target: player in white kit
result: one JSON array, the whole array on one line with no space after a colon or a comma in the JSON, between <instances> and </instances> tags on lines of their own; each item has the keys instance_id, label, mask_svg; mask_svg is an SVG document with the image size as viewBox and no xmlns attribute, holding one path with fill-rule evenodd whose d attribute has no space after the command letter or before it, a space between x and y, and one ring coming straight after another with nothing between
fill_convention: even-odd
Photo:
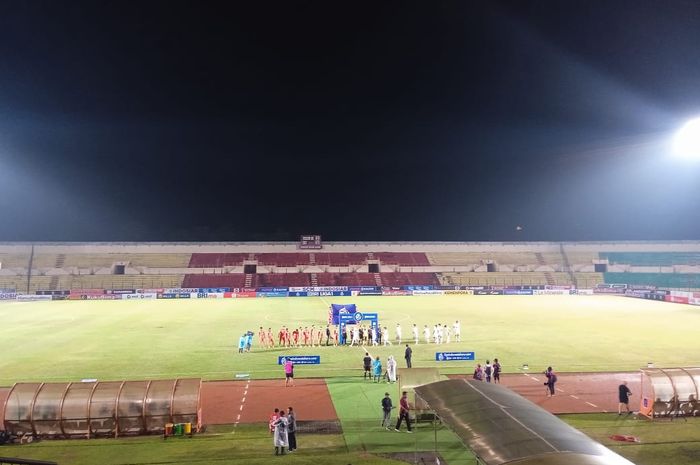
<instances>
[{"instance_id":1,"label":"player in white kit","mask_svg":"<svg viewBox=\"0 0 700 465\"><path fill-rule=\"evenodd\" d=\"M417 327L416 324L413 324L412 333L413 331L413 336L416 346L419 342L419 332Z\"/></svg>"}]
</instances>

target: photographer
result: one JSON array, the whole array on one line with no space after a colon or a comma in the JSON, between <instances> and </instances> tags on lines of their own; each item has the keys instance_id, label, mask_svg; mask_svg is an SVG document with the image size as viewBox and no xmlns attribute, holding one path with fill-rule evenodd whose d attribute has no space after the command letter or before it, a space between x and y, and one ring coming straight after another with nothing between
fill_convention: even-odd
<instances>
[{"instance_id":1,"label":"photographer","mask_svg":"<svg viewBox=\"0 0 700 465\"><path fill-rule=\"evenodd\" d=\"M548 387L549 392L548 393L548 397L554 396L555 392L555 384L557 381L557 376L550 365L544 373L547 379L547 381L543 384Z\"/></svg>"}]
</instances>

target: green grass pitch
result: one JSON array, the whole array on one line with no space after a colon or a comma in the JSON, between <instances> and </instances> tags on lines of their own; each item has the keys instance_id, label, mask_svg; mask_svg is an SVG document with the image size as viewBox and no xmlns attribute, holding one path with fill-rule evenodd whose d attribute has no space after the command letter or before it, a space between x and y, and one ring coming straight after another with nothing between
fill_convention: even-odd
<instances>
[{"instance_id":1,"label":"green grass pitch","mask_svg":"<svg viewBox=\"0 0 700 465\"><path fill-rule=\"evenodd\" d=\"M658 366L698 366L700 307L606 296L455 296L245 299L207 300L0 302L0 339L3 343L3 355L0 359L0 387L20 381L72 381L88 378L111 380L192 377L227 380L243 372L254 378L282 378L276 356L284 354L321 355L321 366L297 366L296 377L325 377L343 428L343 435L318 435L302 438L304 447L283 460L292 465L319 463L386 465L402 463L381 454L438 449L450 465L473 464L473 458L450 432L423 426L412 436L378 430L377 402L386 386L355 382L364 350L354 347L331 347L267 350L254 345L252 353L238 354L236 346L241 333L264 326L276 330L281 326L325 325L328 303L356 303L361 311L379 312L380 323L392 329L400 321L405 338L414 322L419 326L462 321L462 342L439 346L413 343L415 366L439 366L443 373L472 373L473 362L434 362L436 351L475 351L478 362L498 356L507 372L517 372L525 362L535 371L552 364L558 371L596 371L635 370L653 361ZM170 463L223 464L269 463L272 448L265 425L240 425L234 434L230 426L221 425L191 439L166 441L153 437L82 441L46 441L22 447L2 447L0 455L52 460L79 465L100 463L113 465ZM622 421L614 414L568 415L561 418L640 465L693 464L700 455L698 418L683 422ZM369 348L383 359L393 354L402 366L403 346ZM606 439L612 434L635 434L642 438L641 445L618 444Z\"/></svg>"},{"instance_id":2,"label":"green grass pitch","mask_svg":"<svg viewBox=\"0 0 700 465\"><path fill-rule=\"evenodd\" d=\"M281 370L276 364L278 354L321 354L321 366L298 366L298 377L324 377L347 376L357 372L363 352L361 348L332 347L265 350L255 344L251 353L238 354L236 347L239 335L249 328L257 333L258 326L271 327L275 333L280 326L325 324L329 300L318 298L271 298L267 299L237 299L125 301L76 301L0 303L0 338L3 342L3 356L0 360L0 385L6 386L18 381L72 381L88 378L108 380L191 377L210 379L231 379L238 373L248 373L254 378L280 377ZM462 321L462 342L438 346L421 343L414 347L414 366L440 366L443 373L472 372L472 362L435 362L435 351L475 351L478 361L499 357L507 373L517 371L526 362L533 371L551 365L560 371L594 371L635 370L651 361L658 366L686 366L699 364L700 344L696 328L700 327L700 308L689 306L617 297L593 296L461 296L371 297L337 298L334 303L356 303L361 311L379 312L380 324L393 328L397 322L401 322L405 340L414 322L419 326ZM392 354L402 363L403 347L390 346L369 349L383 359Z\"/></svg>"}]
</instances>

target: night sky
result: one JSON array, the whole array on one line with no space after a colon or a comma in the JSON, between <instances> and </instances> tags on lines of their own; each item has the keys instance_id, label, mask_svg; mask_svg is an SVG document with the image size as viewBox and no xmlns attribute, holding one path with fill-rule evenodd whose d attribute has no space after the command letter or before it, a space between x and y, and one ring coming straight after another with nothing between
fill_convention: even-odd
<instances>
[{"instance_id":1,"label":"night sky","mask_svg":"<svg viewBox=\"0 0 700 465\"><path fill-rule=\"evenodd\" d=\"M325 240L649 240L700 239L700 165L670 157L671 135L689 118L700 115L700 2L694 0L506 1L343 2L339 1L192 2L0 1L0 241L210 241L295 240L300 233L321 234Z\"/></svg>"}]
</instances>

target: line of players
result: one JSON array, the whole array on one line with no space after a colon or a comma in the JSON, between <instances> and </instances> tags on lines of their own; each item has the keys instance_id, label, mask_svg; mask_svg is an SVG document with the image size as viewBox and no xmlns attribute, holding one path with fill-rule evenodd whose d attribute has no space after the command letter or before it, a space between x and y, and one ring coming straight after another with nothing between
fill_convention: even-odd
<instances>
[{"instance_id":1,"label":"line of players","mask_svg":"<svg viewBox=\"0 0 700 465\"><path fill-rule=\"evenodd\" d=\"M287 326L280 327L276 338L271 328L265 329L260 326L258 334L259 341L262 347L270 348L277 347L334 346L343 345L392 345L389 329L385 326L375 330L371 325L344 325L341 331L337 325L316 326L295 328L291 330ZM434 343L439 344L454 342L461 342L461 329L459 319L452 326L437 324L431 328L426 324L422 330L422 335L426 344ZM397 322L394 332L395 336L394 341L398 344L403 343L403 331L401 325ZM414 344L419 344L421 331L414 323L410 331L413 338Z\"/></svg>"}]
</instances>

